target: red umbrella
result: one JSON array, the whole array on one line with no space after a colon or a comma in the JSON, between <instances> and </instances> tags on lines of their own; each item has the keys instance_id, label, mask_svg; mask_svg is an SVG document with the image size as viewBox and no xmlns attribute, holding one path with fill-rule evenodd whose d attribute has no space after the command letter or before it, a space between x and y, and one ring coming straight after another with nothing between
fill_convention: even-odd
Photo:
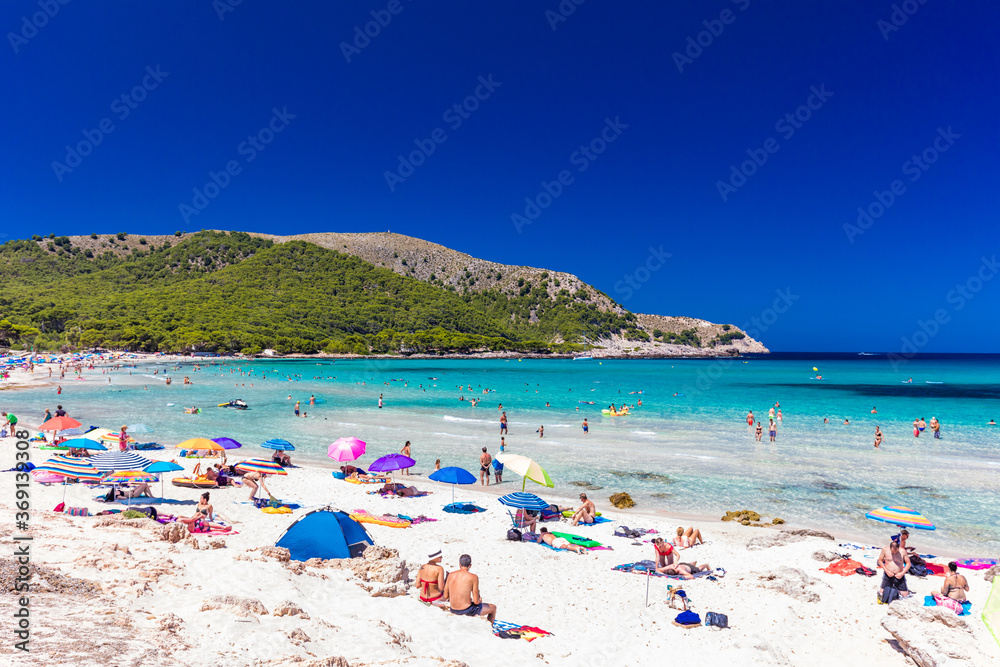
<instances>
[{"instance_id":1,"label":"red umbrella","mask_svg":"<svg viewBox=\"0 0 1000 667\"><path fill-rule=\"evenodd\" d=\"M40 431L59 431L67 429L76 428L82 426L81 422L67 416L58 416L45 421L39 428Z\"/></svg>"}]
</instances>

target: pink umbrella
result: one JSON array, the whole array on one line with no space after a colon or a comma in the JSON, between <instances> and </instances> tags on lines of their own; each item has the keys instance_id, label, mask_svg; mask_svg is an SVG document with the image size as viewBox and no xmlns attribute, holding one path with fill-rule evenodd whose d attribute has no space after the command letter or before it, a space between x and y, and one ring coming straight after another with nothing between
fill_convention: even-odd
<instances>
[{"instance_id":1,"label":"pink umbrella","mask_svg":"<svg viewBox=\"0 0 1000 667\"><path fill-rule=\"evenodd\" d=\"M366 448L366 443L358 438L352 437L342 437L330 445L328 449L328 457L341 462L353 461L365 454Z\"/></svg>"}]
</instances>

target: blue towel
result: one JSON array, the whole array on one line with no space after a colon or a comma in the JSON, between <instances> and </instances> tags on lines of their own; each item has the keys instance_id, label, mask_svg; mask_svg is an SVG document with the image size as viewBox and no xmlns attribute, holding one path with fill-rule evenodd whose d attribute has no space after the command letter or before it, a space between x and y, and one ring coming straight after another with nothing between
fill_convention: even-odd
<instances>
[{"instance_id":1,"label":"blue towel","mask_svg":"<svg viewBox=\"0 0 1000 667\"><path fill-rule=\"evenodd\" d=\"M585 526L590 526L608 522L611 522L611 520L602 516L597 516L599 517L595 517L593 523L588 524L583 522L579 523L576 527Z\"/></svg>"},{"instance_id":2,"label":"blue towel","mask_svg":"<svg viewBox=\"0 0 1000 667\"><path fill-rule=\"evenodd\" d=\"M460 514L472 514L486 511L486 509L472 504L462 503L453 503L446 506L442 509L446 512Z\"/></svg>"}]
</instances>

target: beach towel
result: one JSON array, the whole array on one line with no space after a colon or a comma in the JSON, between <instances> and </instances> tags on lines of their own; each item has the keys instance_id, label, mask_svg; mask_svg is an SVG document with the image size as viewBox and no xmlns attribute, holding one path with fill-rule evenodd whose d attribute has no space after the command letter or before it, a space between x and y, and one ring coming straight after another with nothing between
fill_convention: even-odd
<instances>
[{"instance_id":1,"label":"beach towel","mask_svg":"<svg viewBox=\"0 0 1000 667\"><path fill-rule=\"evenodd\" d=\"M628 572L649 576L660 577L683 581L689 581L681 575L669 575L656 572L655 564L651 561L641 561L636 563L627 563L615 566L612 569L617 571ZM710 577L714 572L706 571L693 574L693 578Z\"/></svg>"},{"instance_id":2,"label":"beach towel","mask_svg":"<svg viewBox=\"0 0 1000 667\"><path fill-rule=\"evenodd\" d=\"M463 503L454 503L445 506L442 510L449 513L462 514L471 514L475 513L486 512L486 508L479 507L473 504Z\"/></svg>"},{"instance_id":3,"label":"beach towel","mask_svg":"<svg viewBox=\"0 0 1000 667\"><path fill-rule=\"evenodd\" d=\"M945 576L945 568L944 566L932 563L927 563L926 567L930 573L936 576Z\"/></svg>"},{"instance_id":4,"label":"beach towel","mask_svg":"<svg viewBox=\"0 0 1000 667\"><path fill-rule=\"evenodd\" d=\"M956 561L957 567L974 570L981 570L989 568L1000 563L997 559L974 558Z\"/></svg>"},{"instance_id":5,"label":"beach towel","mask_svg":"<svg viewBox=\"0 0 1000 667\"><path fill-rule=\"evenodd\" d=\"M632 529L626 526L622 525L613 533L615 536L627 538L638 538L648 534L653 534L658 532L656 530L648 529Z\"/></svg>"},{"instance_id":6,"label":"beach towel","mask_svg":"<svg viewBox=\"0 0 1000 667\"><path fill-rule=\"evenodd\" d=\"M842 559L824 568L820 568L821 571L842 576L849 576L855 574L858 568L863 567L861 563L850 559Z\"/></svg>"},{"instance_id":7,"label":"beach towel","mask_svg":"<svg viewBox=\"0 0 1000 667\"><path fill-rule=\"evenodd\" d=\"M611 522L611 520L601 516L599 516L594 519L593 523L588 524L586 523L579 523L573 527L586 526L591 526L603 523Z\"/></svg>"},{"instance_id":8,"label":"beach towel","mask_svg":"<svg viewBox=\"0 0 1000 667\"><path fill-rule=\"evenodd\" d=\"M936 606L942 606L950 609L960 616L967 616L971 614L972 602L967 600L963 602L944 596L937 594L925 596L923 606L927 607Z\"/></svg>"},{"instance_id":9,"label":"beach towel","mask_svg":"<svg viewBox=\"0 0 1000 667\"><path fill-rule=\"evenodd\" d=\"M398 517L403 520L410 521L413 526L418 524L437 521L437 519L424 516L425 515L420 515L414 518L405 515L397 514Z\"/></svg>"},{"instance_id":10,"label":"beach towel","mask_svg":"<svg viewBox=\"0 0 1000 667\"><path fill-rule=\"evenodd\" d=\"M497 620L493 624L493 632L495 636L507 639L523 639L530 642L540 637L552 635L552 634L537 627L516 624Z\"/></svg>"}]
</instances>

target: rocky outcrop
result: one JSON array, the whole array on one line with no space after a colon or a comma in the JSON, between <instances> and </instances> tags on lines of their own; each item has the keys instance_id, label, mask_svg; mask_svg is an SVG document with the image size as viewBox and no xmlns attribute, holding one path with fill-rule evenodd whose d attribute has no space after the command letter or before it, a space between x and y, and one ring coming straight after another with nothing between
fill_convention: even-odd
<instances>
[{"instance_id":1,"label":"rocky outcrop","mask_svg":"<svg viewBox=\"0 0 1000 667\"><path fill-rule=\"evenodd\" d=\"M804 541L805 537L783 532L774 532L752 538L747 542L747 551L757 551L786 545Z\"/></svg>"},{"instance_id":2,"label":"rocky outcrop","mask_svg":"<svg viewBox=\"0 0 1000 667\"><path fill-rule=\"evenodd\" d=\"M988 569L984 571L983 576L986 581L992 583L997 575L1000 575L1000 566L993 566Z\"/></svg>"},{"instance_id":3,"label":"rocky outcrop","mask_svg":"<svg viewBox=\"0 0 1000 667\"><path fill-rule=\"evenodd\" d=\"M297 616L305 620L309 620L310 616L296 603L287 600L278 604L271 614L278 617L283 616Z\"/></svg>"},{"instance_id":4,"label":"rocky outcrop","mask_svg":"<svg viewBox=\"0 0 1000 667\"><path fill-rule=\"evenodd\" d=\"M817 561L824 562L832 562L840 559L841 556L831 551L825 550L817 550L812 554L812 558Z\"/></svg>"},{"instance_id":5,"label":"rocky outcrop","mask_svg":"<svg viewBox=\"0 0 1000 667\"><path fill-rule=\"evenodd\" d=\"M941 607L923 607L908 603L895 603L890 605L882 626L895 640L900 650L905 654L919 667L953 667L960 664L977 665L989 665L989 659L978 648L972 631L967 622L949 609Z\"/></svg>"},{"instance_id":6,"label":"rocky outcrop","mask_svg":"<svg viewBox=\"0 0 1000 667\"><path fill-rule=\"evenodd\" d=\"M315 561L315 566L349 570L359 579L366 582L375 582L391 584L408 580L408 569L405 560L399 558L397 550L370 544L360 558L335 559L323 561L319 559L312 559L305 564L312 565Z\"/></svg>"},{"instance_id":7,"label":"rocky outcrop","mask_svg":"<svg viewBox=\"0 0 1000 667\"><path fill-rule=\"evenodd\" d=\"M782 531L783 532L792 535L807 537L814 537L834 541L835 537L828 533L821 531L809 529L796 529L798 530Z\"/></svg>"},{"instance_id":8,"label":"rocky outcrop","mask_svg":"<svg viewBox=\"0 0 1000 667\"><path fill-rule=\"evenodd\" d=\"M614 507L618 509L626 509L634 507L635 503L629 494L624 492L620 492L610 496L609 500Z\"/></svg>"},{"instance_id":9,"label":"rocky outcrop","mask_svg":"<svg viewBox=\"0 0 1000 667\"><path fill-rule=\"evenodd\" d=\"M771 572L758 574L759 579L765 587L785 594L802 601L812 603L820 601L820 595L812 589L818 585L826 585L816 579L808 576L800 569L781 566Z\"/></svg>"},{"instance_id":10,"label":"rocky outcrop","mask_svg":"<svg viewBox=\"0 0 1000 667\"><path fill-rule=\"evenodd\" d=\"M175 544L185 539L189 533L185 524L178 522L163 524L160 530L159 537L161 541L166 541Z\"/></svg>"},{"instance_id":11,"label":"rocky outcrop","mask_svg":"<svg viewBox=\"0 0 1000 667\"><path fill-rule=\"evenodd\" d=\"M268 611L260 600L253 598L231 595L220 595L214 596L203 602L200 611L219 610L228 611L238 616L249 618L255 618L262 615L268 615Z\"/></svg>"}]
</instances>

